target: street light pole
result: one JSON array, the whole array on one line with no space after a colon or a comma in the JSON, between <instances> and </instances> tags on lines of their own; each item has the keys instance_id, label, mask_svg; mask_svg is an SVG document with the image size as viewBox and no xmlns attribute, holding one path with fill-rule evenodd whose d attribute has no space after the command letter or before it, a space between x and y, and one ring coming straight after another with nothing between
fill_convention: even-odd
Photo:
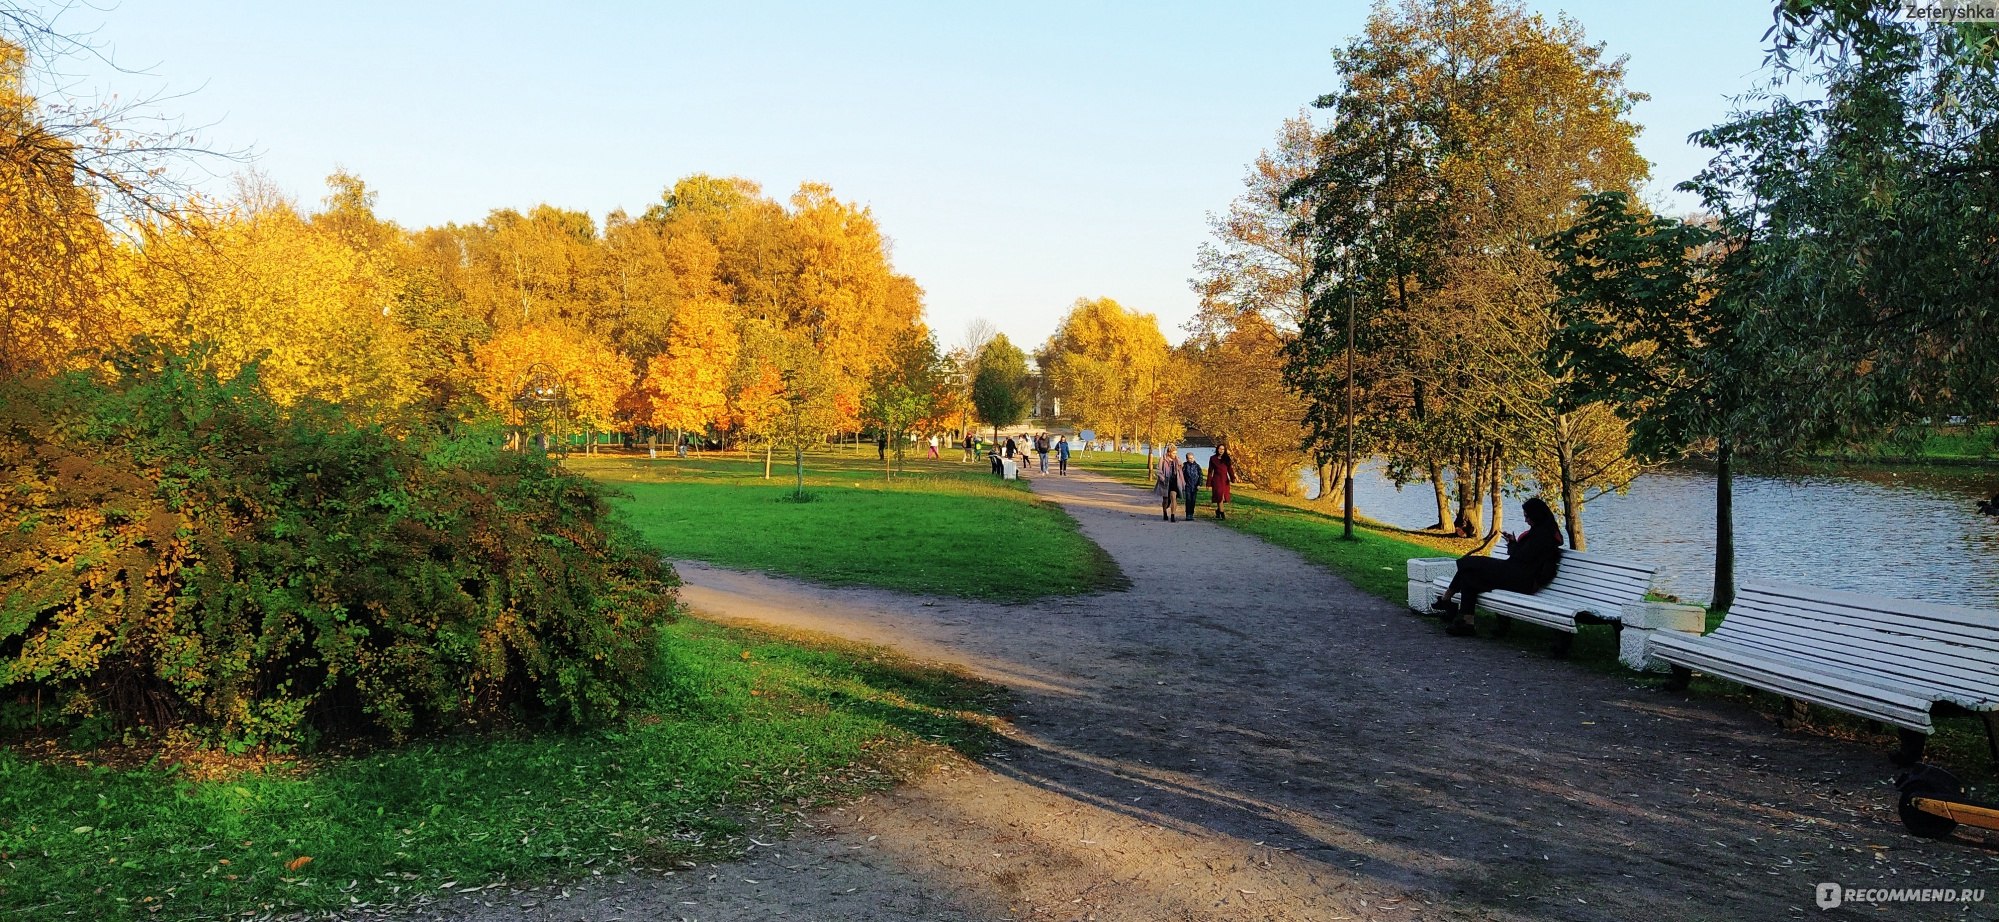
<instances>
[{"instance_id":1,"label":"street light pole","mask_svg":"<svg viewBox=\"0 0 1999 922\"><path fill-rule=\"evenodd\" d=\"M1346 428L1344 502L1344 540L1354 540L1353 524L1355 509L1354 486L1354 435L1355 425L1354 390L1355 295L1349 288L1349 308L1347 320L1346 391Z\"/></svg>"}]
</instances>

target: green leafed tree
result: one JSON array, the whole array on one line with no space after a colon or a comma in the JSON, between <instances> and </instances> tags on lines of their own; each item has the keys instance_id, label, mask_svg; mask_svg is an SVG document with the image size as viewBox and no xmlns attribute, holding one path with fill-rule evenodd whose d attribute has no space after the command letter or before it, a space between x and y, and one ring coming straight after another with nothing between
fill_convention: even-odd
<instances>
[{"instance_id":1,"label":"green leafed tree","mask_svg":"<svg viewBox=\"0 0 1999 922\"><path fill-rule=\"evenodd\" d=\"M980 421L993 428L995 441L1000 427L1013 425L1022 421L1028 412L1031 396L1025 354L1003 334L996 334L987 342L976 358L977 369L972 383L972 403Z\"/></svg>"}]
</instances>

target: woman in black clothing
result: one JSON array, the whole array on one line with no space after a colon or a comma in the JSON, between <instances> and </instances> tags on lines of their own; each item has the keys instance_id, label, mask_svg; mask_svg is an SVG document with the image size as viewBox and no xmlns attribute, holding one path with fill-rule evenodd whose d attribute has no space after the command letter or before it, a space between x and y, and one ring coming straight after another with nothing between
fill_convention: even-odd
<instances>
[{"instance_id":1,"label":"woman in black clothing","mask_svg":"<svg viewBox=\"0 0 1999 922\"><path fill-rule=\"evenodd\" d=\"M1523 514L1529 526L1527 531L1517 535L1506 533L1507 556L1503 558L1472 556L1461 557L1452 581L1432 607L1440 613L1457 616L1446 632L1456 637L1471 634L1478 598L1482 593L1496 589L1525 593L1538 592L1555 578L1563 546L1563 537L1550 507L1540 497L1532 497L1523 504ZM1453 595L1460 597L1456 603L1450 601Z\"/></svg>"}]
</instances>

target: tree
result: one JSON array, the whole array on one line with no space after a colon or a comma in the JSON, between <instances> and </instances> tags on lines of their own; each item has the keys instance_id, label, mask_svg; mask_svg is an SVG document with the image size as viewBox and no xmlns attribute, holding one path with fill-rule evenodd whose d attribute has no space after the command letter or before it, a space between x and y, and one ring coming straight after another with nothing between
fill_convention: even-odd
<instances>
[{"instance_id":1,"label":"tree","mask_svg":"<svg viewBox=\"0 0 1999 922\"><path fill-rule=\"evenodd\" d=\"M1000 427L1014 425L1026 417L1029 401L1029 383L1025 354L1011 343L1004 334L995 334L979 353L976 372L973 379L971 401L979 419L993 428L995 442Z\"/></svg>"},{"instance_id":2,"label":"tree","mask_svg":"<svg viewBox=\"0 0 1999 922\"><path fill-rule=\"evenodd\" d=\"M650 425L668 429L701 431L721 421L727 412L729 380L735 367L740 338L729 305L714 299L686 302L674 315L661 352L648 362L644 386L651 403Z\"/></svg>"},{"instance_id":3,"label":"tree","mask_svg":"<svg viewBox=\"0 0 1999 922\"><path fill-rule=\"evenodd\" d=\"M1296 493L1298 469L1311 459L1303 450L1305 402L1286 386L1283 373L1285 337L1259 314L1250 312L1233 319L1225 333L1196 333L1181 349L1189 381L1178 402L1179 417L1229 447L1239 477L1282 493Z\"/></svg>"},{"instance_id":4,"label":"tree","mask_svg":"<svg viewBox=\"0 0 1999 922\"><path fill-rule=\"evenodd\" d=\"M565 326L539 325L513 328L474 349L478 372L477 391L496 412L518 427L528 423L519 402L524 387L545 372L561 390L552 396L559 401L558 431L551 434L566 440L571 426L588 435L611 424L619 397L631 386L631 371L614 355L606 342Z\"/></svg>"},{"instance_id":5,"label":"tree","mask_svg":"<svg viewBox=\"0 0 1999 922\"><path fill-rule=\"evenodd\" d=\"M1779 77L1819 98L1791 99L1782 83L1751 96L1731 120L1694 136L1716 154L1707 168L1684 187L1699 193L1727 238L1744 248L1728 267L1729 282L1760 309L1742 315L1739 336L1768 379L1752 392L1749 417L1765 450L1820 446L1896 434L1914 437L1930 422L1956 417L1999 419L1999 261L1991 258L1999 229L1999 70L1994 62L1995 33L1989 25L1943 26L1901 19L1893 6L1848 0L1815 0L1778 4L1770 54Z\"/></svg>"},{"instance_id":6,"label":"tree","mask_svg":"<svg viewBox=\"0 0 1999 922\"><path fill-rule=\"evenodd\" d=\"M1296 491L1296 469L1312 461L1319 472L1321 503L1337 503L1343 474L1328 469L1333 438L1306 428L1309 401L1284 384L1284 352L1309 307L1312 246L1292 230L1307 214L1297 201L1287 202L1283 193L1312 171L1318 133L1304 113L1283 122L1274 148L1260 153L1247 172L1244 191L1222 216L1209 215L1211 239L1198 249L1193 287L1201 296L1199 312L1186 324L1192 336L1185 346L1190 386L1180 406L1181 416L1197 428L1231 445L1239 476L1285 493Z\"/></svg>"},{"instance_id":7,"label":"tree","mask_svg":"<svg viewBox=\"0 0 1999 922\"><path fill-rule=\"evenodd\" d=\"M1118 439L1142 434L1141 429L1164 433L1161 401L1170 406L1172 393L1168 385L1170 350L1155 315L1133 311L1108 298L1078 299L1041 352L1041 367L1055 394L1063 400L1065 413L1083 426L1096 429Z\"/></svg>"},{"instance_id":8,"label":"tree","mask_svg":"<svg viewBox=\"0 0 1999 922\"><path fill-rule=\"evenodd\" d=\"M1551 344L1549 358L1579 400L1608 402L1630 421L1630 450L1641 461L1663 461L1681 457L1696 445L1714 444L1716 467L1716 548L1712 605L1726 608L1734 595L1734 550L1732 520L1732 460L1743 422L1740 412L1756 362L1742 352L1736 333L1744 313L1740 296L1722 291L1729 259L1740 259L1740 247L1728 247L1717 228L1650 215L1622 192L1591 196L1579 221L1551 237L1544 245L1559 267L1554 279L1563 296L1555 305L1563 326Z\"/></svg>"},{"instance_id":9,"label":"tree","mask_svg":"<svg viewBox=\"0 0 1999 922\"><path fill-rule=\"evenodd\" d=\"M926 332L910 330L904 332L891 347L889 353L870 376L861 404L861 417L884 435L893 447L895 468L899 471L903 463L908 435L921 424L934 415L940 402L947 399L948 385L944 360L939 356L935 339ZM885 475L888 462L884 457Z\"/></svg>"},{"instance_id":10,"label":"tree","mask_svg":"<svg viewBox=\"0 0 1999 922\"><path fill-rule=\"evenodd\" d=\"M1623 87L1623 68L1567 18L1551 24L1513 4L1479 0L1443 0L1377 8L1364 34L1336 55L1344 84L1317 104L1336 113L1313 172L1290 190L1312 215L1303 228L1314 244L1313 301L1290 353L1290 379L1315 402L1307 423L1321 430L1344 402L1345 376L1329 373L1344 360L1349 299L1359 319L1357 375L1371 414L1384 419L1392 472L1426 475L1436 491L1440 525L1461 517L1478 524L1480 504L1522 461L1553 476L1575 548L1584 547L1580 507L1594 493L1619 487L1632 473L1602 433L1617 422L1608 409L1560 405L1543 357L1554 328L1550 267L1534 242L1572 221L1578 195L1601 190L1629 190L1647 171L1631 142L1638 128L1625 117L1638 96ZM1446 467L1456 473L1458 517L1451 517L1443 477Z\"/></svg>"}]
</instances>

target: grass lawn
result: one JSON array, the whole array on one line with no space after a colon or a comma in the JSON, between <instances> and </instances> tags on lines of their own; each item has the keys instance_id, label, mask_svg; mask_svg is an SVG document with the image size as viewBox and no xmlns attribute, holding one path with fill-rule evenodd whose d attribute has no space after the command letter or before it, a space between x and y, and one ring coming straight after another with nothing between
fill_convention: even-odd
<instances>
[{"instance_id":1,"label":"grass lawn","mask_svg":"<svg viewBox=\"0 0 1999 922\"><path fill-rule=\"evenodd\" d=\"M1363 591L1403 606L1407 602L1406 560L1418 557L1459 556L1470 549L1471 542L1409 532L1357 518L1356 541L1344 541L1341 517L1312 507L1304 501L1238 485L1233 491L1231 514L1222 524L1295 551L1347 579ZM1990 756L1982 723L1973 718L1939 718L1925 758L1952 769L1969 783L1999 784L1999 769ZM1585 667L1615 673L1639 683L1662 686L1667 677L1634 673L1618 661L1617 637L1609 625L1582 626L1575 638L1570 658ZM1697 697L1742 702L1777 720L1787 714L1789 705L1783 698L1710 677L1697 676L1689 691ZM1885 750L1894 746L1893 736L1854 716L1814 706L1809 710L1808 723L1818 733L1862 741ZM1089 453L1087 467L1138 484L1151 483L1143 458L1123 454ZM1556 631L1515 621L1501 642L1532 651L1547 651L1554 645ZM1481 614L1481 629L1490 636L1499 619ZM1711 610L1708 617L1710 631L1720 624L1723 613Z\"/></svg>"},{"instance_id":2,"label":"grass lawn","mask_svg":"<svg viewBox=\"0 0 1999 922\"><path fill-rule=\"evenodd\" d=\"M765 481L761 459L746 462L740 455L680 459L621 456L571 457L569 467L618 488L620 516L669 556L799 577L834 585L863 585L931 595L1014 601L1119 587L1125 581L1112 558L1079 532L1076 522L1057 506L1036 499L1024 482L996 480L983 462L906 460L904 473L887 479L873 454L831 450L807 455L805 481L810 502L794 502L793 468L783 463Z\"/></svg>"},{"instance_id":3,"label":"grass lawn","mask_svg":"<svg viewBox=\"0 0 1999 922\"><path fill-rule=\"evenodd\" d=\"M0 917L213 919L250 912L333 909L358 903L393 903L501 881L544 881L627 867L673 869L682 860L737 854L744 837L782 828L793 811L886 784L951 747L976 754L994 739L986 716L1004 700L996 687L901 662L876 649L820 647L687 619L671 626L661 646L662 687L632 719L614 729L566 735L512 733L423 743L360 754L247 767L216 757L175 766L79 767L0 748Z\"/></svg>"}]
</instances>

